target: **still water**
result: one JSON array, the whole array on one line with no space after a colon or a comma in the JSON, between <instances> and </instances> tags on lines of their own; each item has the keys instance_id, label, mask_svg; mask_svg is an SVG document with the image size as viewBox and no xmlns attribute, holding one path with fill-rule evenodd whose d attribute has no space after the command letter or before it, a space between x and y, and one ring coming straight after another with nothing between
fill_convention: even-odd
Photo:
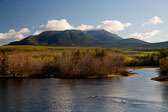
<instances>
[{"instance_id":1,"label":"still water","mask_svg":"<svg viewBox=\"0 0 168 112\"><path fill-rule=\"evenodd\" d=\"M53 79L55 78L47 79L16 79L0 80L0 112L168 112L168 83L164 82L160 82L149 80L153 77L158 76L157 68L144 68L135 70L131 69L128 70L138 74L127 77L116 77L109 79L96 80L90 79Z\"/></svg>"}]
</instances>

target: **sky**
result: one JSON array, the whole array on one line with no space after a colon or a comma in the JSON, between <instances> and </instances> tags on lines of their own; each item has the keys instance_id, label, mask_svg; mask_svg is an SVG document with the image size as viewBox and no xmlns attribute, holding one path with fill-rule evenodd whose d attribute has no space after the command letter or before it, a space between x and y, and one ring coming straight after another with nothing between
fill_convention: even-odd
<instances>
[{"instance_id":1,"label":"sky","mask_svg":"<svg viewBox=\"0 0 168 112\"><path fill-rule=\"evenodd\" d=\"M0 45L5 44L15 40L20 40L30 35L36 35L44 31L53 30L64 30L69 29L84 30L103 29L112 33L114 33L124 38L135 38L150 42L157 42L168 41L168 9L167 4L168 6L168 0L0 0Z\"/></svg>"}]
</instances>

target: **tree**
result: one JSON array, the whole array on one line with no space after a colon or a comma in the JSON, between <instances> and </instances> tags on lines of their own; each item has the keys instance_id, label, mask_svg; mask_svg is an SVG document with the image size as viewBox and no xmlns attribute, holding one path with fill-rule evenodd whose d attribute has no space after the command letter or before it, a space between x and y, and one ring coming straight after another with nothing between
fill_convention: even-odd
<instances>
[{"instance_id":1,"label":"tree","mask_svg":"<svg viewBox=\"0 0 168 112\"><path fill-rule=\"evenodd\" d=\"M98 57L103 57L107 55L107 51L104 49L100 50L96 48L95 51L95 55Z\"/></svg>"},{"instance_id":2,"label":"tree","mask_svg":"<svg viewBox=\"0 0 168 112\"><path fill-rule=\"evenodd\" d=\"M165 75L168 73L168 57L166 57L161 59L160 60L160 64L159 62L160 66L160 72Z\"/></svg>"},{"instance_id":3,"label":"tree","mask_svg":"<svg viewBox=\"0 0 168 112\"><path fill-rule=\"evenodd\" d=\"M3 75L8 75L8 67L9 69L8 62L9 64L7 53L4 51L2 51L2 57L0 69L0 73Z\"/></svg>"},{"instance_id":4,"label":"tree","mask_svg":"<svg viewBox=\"0 0 168 112\"><path fill-rule=\"evenodd\" d=\"M167 75L168 73L168 49L166 48L162 48L159 52L160 59L159 64L160 68L160 72L165 75Z\"/></svg>"},{"instance_id":5,"label":"tree","mask_svg":"<svg viewBox=\"0 0 168 112\"><path fill-rule=\"evenodd\" d=\"M161 58L166 58L164 57L168 56L168 48L163 48L159 51L160 57Z\"/></svg>"}]
</instances>

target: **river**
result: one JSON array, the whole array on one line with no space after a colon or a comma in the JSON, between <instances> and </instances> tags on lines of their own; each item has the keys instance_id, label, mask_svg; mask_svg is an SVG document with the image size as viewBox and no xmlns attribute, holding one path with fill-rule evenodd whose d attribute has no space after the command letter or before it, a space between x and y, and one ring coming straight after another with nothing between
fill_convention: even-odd
<instances>
[{"instance_id":1,"label":"river","mask_svg":"<svg viewBox=\"0 0 168 112\"><path fill-rule=\"evenodd\" d=\"M93 79L58 79L54 78L38 79L12 79L0 80L0 112L168 112L168 83L164 82L160 82L149 80L153 77L158 76L157 68L143 68L139 69L129 69L127 70L132 71L137 74L127 77L117 77L106 79L97 80Z\"/></svg>"}]
</instances>

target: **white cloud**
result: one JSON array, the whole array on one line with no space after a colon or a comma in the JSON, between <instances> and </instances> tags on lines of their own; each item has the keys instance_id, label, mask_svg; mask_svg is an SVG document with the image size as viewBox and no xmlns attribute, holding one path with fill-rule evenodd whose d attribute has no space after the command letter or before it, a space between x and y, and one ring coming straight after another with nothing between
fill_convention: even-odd
<instances>
[{"instance_id":1,"label":"white cloud","mask_svg":"<svg viewBox=\"0 0 168 112\"><path fill-rule=\"evenodd\" d=\"M114 20L106 20L95 26L83 24L79 26L75 27L69 24L66 19L63 19L59 20L50 20L46 23L48 24L42 25L39 27L43 30L60 30L75 29L84 30L99 29L103 29L109 31L118 32L123 30L127 27L131 26L133 24L129 23L121 23L120 21Z\"/></svg>"},{"instance_id":2,"label":"white cloud","mask_svg":"<svg viewBox=\"0 0 168 112\"><path fill-rule=\"evenodd\" d=\"M59 20L49 20L47 24L45 25L41 25L40 27L41 29L50 30L63 30L70 29L74 29L74 27L69 24L66 19L63 19Z\"/></svg>"},{"instance_id":3,"label":"white cloud","mask_svg":"<svg viewBox=\"0 0 168 112\"><path fill-rule=\"evenodd\" d=\"M21 34L29 34L30 32L31 31L27 28L23 28L19 30L18 33Z\"/></svg>"},{"instance_id":4,"label":"white cloud","mask_svg":"<svg viewBox=\"0 0 168 112\"><path fill-rule=\"evenodd\" d=\"M88 30L97 29L95 30L103 29L109 31L118 32L123 30L127 27L131 26L133 24L129 23L123 23L119 21L115 20L106 20L97 25L93 26L94 25L89 25L83 24L75 27L68 23L69 22L65 19L60 19L62 20L50 20L45 24L41 25L39 30L36 30L33 34L33 35L37 35L44 31L49 30L60 30L60 31L69 29L84 30ZM18 31L15 31L15 29L11 29L6 33L0 33L0 39L8 39L10 38L19 39L19 40L24 38L25 36L23 35L31 33L29 32L31 31L27 28L23 28ZM34 27L33 25L32 30Z\"/></svg>"},{"instance_id":5,"label":"white cloud","mask_svg":"<svg viewBox=\"0 0 168 112\"><path fill-rule=\"evenodd\" d=\"M75 29L84 30L88 30L95 29L94 26L90 25L87 25L83 24L79 26Z\"/></svg>"},{"instance_id":6,"label":"white cloud","mask_svg":"<svg viewBox=\"0 0 168 112\"><path fill-rule=\"evenodd\" d=\"M132 25L131 23L121 23L120 21L114 20L106 20L100 23L100 24L96 26L96 29L104 29L104 30L116 32L124 30L124 28L128 27Z\"/></svg>"},{"instance_id":7,"label":"white cloud","mask_svg":"<svg viewBox=\"0 0 168 112\"><path fill-rule=\"evenodd\" d=\"M11 29L6 33L0 33L0 39L6 39L10 38L23 39L24 38L24 34L29 34L30 32L31 31L27 28L23 28L18 31L18 32L13 29Z\"/></svg>"},{"instance_id":8,"label":"white cloud","mask_svg":"<svg viewBox=\"0 0 168 112\"><path fill-rule=\"evenodd\" d=\"M38 30L34 32L33 35L38 35L43 31L40 30Z\"/></svg>"},{"instance_id":9,"label":"white cloud","mask_svg":"<svg viewBox=\"0 0 168 112\"><path fill-rule=\"evenodd\" d=\"M151 32L143 34L141 33L136 33L130 34L130 37L133 37L141 39L147 39L151 38L159 33L159 30L154 30Z\"/></svg>"},{"instance_id":10,"label":"white cloud","mask_svg":"<svg viewBox=\"0 0 168 112\"><path fill-rule=\"evenodd\" d=\"M157 16L154 16L154 17L150 19L146 22L142 24L142 27L149 24L162 24L164 22L161 20L162 19Z\"/></svg>"}]
</instances>

